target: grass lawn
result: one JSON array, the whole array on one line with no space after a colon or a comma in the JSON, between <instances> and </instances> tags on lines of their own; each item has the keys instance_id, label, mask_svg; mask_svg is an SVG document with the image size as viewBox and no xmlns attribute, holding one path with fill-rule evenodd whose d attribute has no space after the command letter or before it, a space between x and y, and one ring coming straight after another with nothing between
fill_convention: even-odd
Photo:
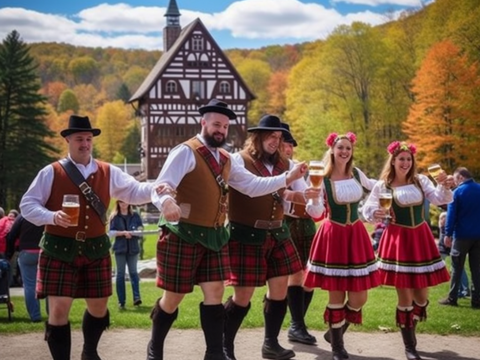
<instances>
[{"instance_id":1,"label":"grass lawn","mask_svg":"<svg viewBox=\"0 0 480 360\"><path fill-rule=\"evenodd\" d=\"M418 332L443 335L453 334L469 336L480 336L480 310L471 309L469 300L460 299L458 308L437 305L437 301L448 293L449 284L446 283L430 289L430 305L428 309L428 320L418 326ZM111 328L136 328L149 329L151 325L149 316L151 308L157 298L161 296L162 291L156 287L153 281L143 280L140 285L143 303L141 307L133 308L130 284L127 282L127 311L118 311L116 293L109 299L109 307L111 314ZM388 287L380 287L369 291L369 299L363 311L363 326L351 327L352 331L372 332L379 331L379 327L395 330L395 317L396 295L395 289ZM28 318L23 297L11 297L15 305L14 319L10 324L7 320L7 312L3 305L0 309L0 333L20 333L36 331L43 331L43 323L31 323ZM179 317L174 324L174 328L200 328L199 319L199 304L202 300L201 290L197 287L193 293L186 296L180 307ZM325 328L323 321L323 314L327 299L327 293L322 290L316 290L313 300L306 317L307 324L310 328L320 330ZM252 301L252 307L242 326L246 328L263 327L262 300L267 288L263 287L257 290ZM83 300L75 300L70 317L73 329L80 329L81 321L85 307ZM148 235L145 244L145 259L154 257L155 251L156 235ZM232 294L232 288L226 288L225 298ZM283 326L287 328L290 318L288 313Z\"/></svg>"}]
</instances>

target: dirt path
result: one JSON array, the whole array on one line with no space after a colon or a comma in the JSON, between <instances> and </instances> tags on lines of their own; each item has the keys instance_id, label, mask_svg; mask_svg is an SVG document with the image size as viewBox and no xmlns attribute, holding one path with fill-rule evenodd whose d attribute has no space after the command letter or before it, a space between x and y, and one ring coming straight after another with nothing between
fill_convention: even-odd
<instances>
[{"instance_id":1,"label":"dirt path","mask_svg":"<svg viewBox=\"0 0 480 360\"><path fill-rule=\"evenodd\" d=\"M346 349L350 352L350 360L405 360L400 333L380 333L368 334L350 331L345 334ZM480 360L480 337L441 336L418 334L418 349L424 360ZM103 360L144 360L146 356L146 348L150 335L150 331L130 329L128 330L111 330L103 335L99 348L99 353ZM0 360L51 360L46 344L41 333L32 333L20 335L10 336L0 335ZM204 342L203 333L198 330L182 330L172 329L167 338L164 360L202 360L204 352ZM241 330L238 335L236 345L236 356L238 360L252 360L261 359L260 351L263 338L263 329L254 329L252 330ZM311 331L320 340L318 346L308 346L297 344L289 344L286 339L286 331L282 331L280 339L283 346L293 348L297 355L294 359L303 360L331 360L331 355L329 345L323 341L321 332ZM73 345L72 352L72 360L80 359L82 336L79 331L74 331L72 338Z\"/></svg>"}]
</instances>

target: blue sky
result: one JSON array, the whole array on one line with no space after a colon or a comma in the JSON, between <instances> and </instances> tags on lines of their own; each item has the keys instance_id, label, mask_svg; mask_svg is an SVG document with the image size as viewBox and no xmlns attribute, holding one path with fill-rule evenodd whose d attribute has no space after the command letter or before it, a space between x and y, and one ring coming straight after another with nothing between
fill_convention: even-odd
<instances>
[{"instance_id":1,"label":"blue sky","mask_svg":"<svg viewBox=\"0 0 480 360\"><path fill-rule=\"evenodd\" d=\"M360 21L376 25L395 19L402 11L416 9L435 0L176 0L181 13L180 24L184 26L199 17L223 49L240 48L252 49L274 44L291 44L325 38L339 25ZM100 47L139 48L150 50L162 50L162 30L165 25L165 13L169 0L127 0L123 1L81 0L0 0L0 38L4 39L12 30L17 30L25 42L62 42L79 46Z\"/></svg>"}]
</instances>

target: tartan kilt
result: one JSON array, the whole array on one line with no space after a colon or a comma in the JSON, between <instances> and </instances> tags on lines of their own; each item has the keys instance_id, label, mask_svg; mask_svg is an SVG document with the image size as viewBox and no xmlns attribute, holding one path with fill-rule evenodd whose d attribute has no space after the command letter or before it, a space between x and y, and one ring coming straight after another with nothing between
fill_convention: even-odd
<instances>
[{"instance_id":1,"label":"tartan kilt","mask_svg":"<svg viewBox=\"0 0 480 360\"><path fill-rule=\"evenodd\" d=\"M291 237L280 241L268 234L263 243L258 245L249 244L245 244L238 240L231 238L228 244L230 255L231 276L225 285L256 287L264 286L270 278L295 274L303 269L300 257Z\"/></svg>"},{"instance_id":2,"label":"tartan kilt","mask_svg":"<svg viewBox=\"0 0 480 360\"><path fill-rule=\"evenodd\" d=\"M98 259L91 260L84 256L76 256L72 262L65 262L47 255L41 250L39 257L36 288L37 298L41 299L50 296L63 296L73 298L104 298L112 295L112 267L110 254Z\"/></svg>"},{"instance_id":3,"label":"tartan kilt","mask_svg":"<svg viewBox=\"0 0 480 360\"><path fill-rule=\"evenodd\" d=\"M195 285L206 282L224 281L229 278L230 272L228 246L224 246L218 251L210 250L199 243L193 244L186 242L173 233L165 229L161 234L157 242L157 287L161 288L168 291L185 294L193 291Z\"/></svg>"},{"instance_id":4,"label":"tartan kilt","mask_svg":"<svg viewBox=\"0 0 480 360\"><path fill-rule=\"evenodd\" d=\"M286 221L289 227L292 239L296 247L300 257L303 267L306 268L308 261L309 255L313 240L315 234L309 235L305 235L305 227L303 223L306 219L296 218L292 218L286 217L287 219Z\"/></svg>"}]
</instances>

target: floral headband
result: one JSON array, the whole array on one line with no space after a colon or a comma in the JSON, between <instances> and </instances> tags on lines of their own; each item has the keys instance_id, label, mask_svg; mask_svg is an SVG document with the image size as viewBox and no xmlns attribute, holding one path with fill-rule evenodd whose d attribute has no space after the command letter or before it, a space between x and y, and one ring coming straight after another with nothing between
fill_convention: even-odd
<instances>
[{"instance_id":1,"label":"floral headband","mask_svg":"<svg viewBox=\"0 0 480 360\"><path fill-rule=\"evenodd\" d=\"M411 153L414 156L417 150L415 145L411 144L407 144L406 142L402 141L403 142L398 141L394 141L388 145L387 150L390 154L395 156L397 154L402 151L406 151Z\"/></svg>"},{"instance_id":2,"label":"floral headband","mask_svg":"<svg viewBox=\"0 0 480 360\"><path fill-rule=\"evenodd\" d=\"M349 132L344 135L339 135L336 133L330 133L327 138L326 141L326 145L330 147L333 147L337 141L341 139L345 139L349 140L352 144L352 145L355 144L356 140L356 136L353 132Z\"/></svg>"}]
</instances>

